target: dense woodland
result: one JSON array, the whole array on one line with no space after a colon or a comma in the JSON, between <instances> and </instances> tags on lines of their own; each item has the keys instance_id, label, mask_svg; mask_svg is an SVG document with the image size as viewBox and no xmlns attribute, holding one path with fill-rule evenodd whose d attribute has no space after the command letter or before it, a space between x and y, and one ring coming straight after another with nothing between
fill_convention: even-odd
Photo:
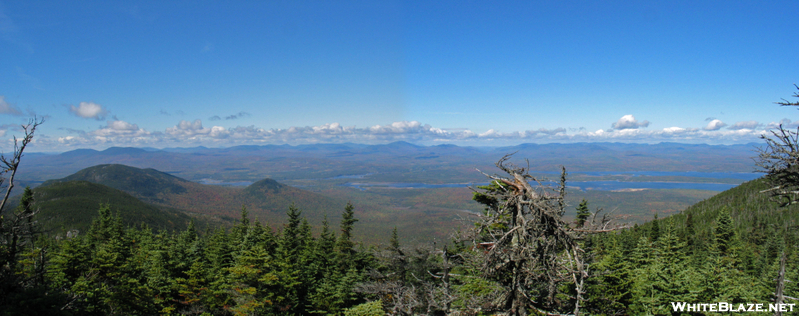
<instances>
[{"instance_id":1,"label":"dense woodland","mask_svg":"<svg viewBox=\"0 0 799 316\"><path fill-rule=\"evenodd\" d=\"M156 314L221 315L283 314L288 315L330 314L360 315L383 314L488 314L504 312L501 298L507 286L508 275L486 274L483 267L488 251L479 245L482 237L456 238L445 245L401 246L396 229L389 245L367 247L352 242L352 233L358 226L350 205L343 212L339 229L326 226L316 236L298 208L288 209L289 222L277 226L251 219L243 208L239 222L233 228L198 231L193 224L183 231L154 231L146 226L124 227L113 205L102 205L88 232L55 236L36 232L36 218L25 217L36 210L31 191L27 190L13 216L4 216L0 311L4 315L152 315ZM781 207L759 192L767 186L759 179L695 205L680 214L632 228L590 235L580 242L586 252L588 269L580 315L672 315L670 302L774 303L781 256L786 256L785 280L799 279L795 206ZM530 315L540 311L571 314L576 300L573 281L560 280L551 302L546 303L548 294L530 287L531 302L542 302L529 308ZM585 203L578 206L584 215L570 226L584 226L590 216ZM797 284L785 282L785 296L797 296Z\"/></svg>"}]
</instances>

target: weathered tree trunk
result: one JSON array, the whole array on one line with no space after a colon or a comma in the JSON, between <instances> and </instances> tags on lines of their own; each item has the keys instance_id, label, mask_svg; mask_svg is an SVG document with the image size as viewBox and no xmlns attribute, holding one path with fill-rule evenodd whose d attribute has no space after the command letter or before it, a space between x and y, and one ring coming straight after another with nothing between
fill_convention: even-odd
<instances>
[{"instance_id":1,"label":"weathered tree trunk","mask_svg":"<svg viewBox=\"0 0 799 316\"><path fill-rule=\"evenodd\" d=\"M520 168L506 162L511 156L507 155L496 163L497 167L508 175L502 176L483 174L492 179L492 184L481 188L486 191L476 193L475 199L489 207L475 231L475 244L489 245L483 267L483 275L498 281L506 289L500 306L511 315L527 315L528 308L550 315L557 315L566 311L579 313L583 297L584 279L588 276L584 263L584 253L579 242L587 234L618 229L610 227L610 219L605 215L600 222L596 223L596 213L579 229L571 228L562 218L565 206L565 167L562 171L560 185L556 188L546 187L528 173L526 168ZM560 286L573 281L576 294L573 300L574 306L569 302L555 301ZM539 183L535 188L529 183Z\"/></svg>"}]
</instances>

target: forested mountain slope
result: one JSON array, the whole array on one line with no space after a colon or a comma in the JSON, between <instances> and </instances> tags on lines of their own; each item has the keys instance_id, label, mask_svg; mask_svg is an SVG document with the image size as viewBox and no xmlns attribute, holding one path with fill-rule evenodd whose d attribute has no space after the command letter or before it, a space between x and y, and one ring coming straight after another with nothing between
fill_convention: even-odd
<instances>
[{"instance_id":1,"label":"forested mountain slope","mask_svg":"<svg viewBox=\"0 0 799 316\"><path fill-rule=\"evenodd\" d=\"M688 237L692 234L698 248L712 241L717 218L722 210L727 210L732 220L732 227L735 233L746 241L762 244L768 236L787 229L789 236L784 236L796 239L799 230L795 229L799 220L799 205L795 204L787 206L783 206L776 202L771 200L768 194L761 192L769 188L762 178L746 182L736 187L718 194L706 200L702 201L671 217L677 232L682 236ZM651 229L653 222L644 225L642 229Z\"/></svg>"},{"instance_id":2,"label":"forested mountain slope","mask_svg":"<svg viewBox=\"0 0 799 316\"><path fill-rule=\"evenodd\" d=\"M285 220L286 210L293 204L304 213L312 224L320 225L325 214L335 215L345 207L345 202L282 184L270 179L266 179L256 182L245 188L208 185L193 182L153 169L143 169L117 164L107 164L87 168L64 178L45 182L43 186L74 181L83 181L100 184L122 191L145 202L161 207L174 208L193 214L215 216L232 220L238 217L242 207L246 207L253 216L268 222L280 223Z\"/></svg>"},{"instance_id":3,"label":"forested mountain slope","mask_svg":"<svg viewBox=\"0 0 799 316\"><path fill-rule=\"evenodd\" d=\"M83 181L67 181L50 183L33 189L34 197L34 205L38 212L37 218L45 231L54 234L62 234L70 230L87 231L92 220L97 214L97 210L103 205L108 205L114 215L118 214L125 226L137 226L144 224L156 230L184 230L192 219L189 215L177 210L145 203L125 192L100 184ZM194 218L199 227L207 227L207 221L203 218ZM16 198L8 209L13 209L18 203Z\"/></svg>"},{"instance_id":4,"label":"forested mountain slope","mask_svg":"<svg viewBox=\"0 0 799 316\"><path fill-rule=\"evenodd\" d=\"M606 314L669 314L673 312L670 302L709 303L724 302L734 304L767 304L775 302L782 258L785 257L785 280L796 280L799 276L799 250L797 252L799 207L795 205L784 207L770 200L768 194L761 191L768 188L762 178L743 184L692 206L679 214L651 221L643 225L616 233L597 235L589 241L596 261L593 266L595 276L589 289L587 309ZM796 283L785 281L784 296L799 297L799 288ZM789 299L785 303L797 303Z\"/></svg>"}]
</instances>

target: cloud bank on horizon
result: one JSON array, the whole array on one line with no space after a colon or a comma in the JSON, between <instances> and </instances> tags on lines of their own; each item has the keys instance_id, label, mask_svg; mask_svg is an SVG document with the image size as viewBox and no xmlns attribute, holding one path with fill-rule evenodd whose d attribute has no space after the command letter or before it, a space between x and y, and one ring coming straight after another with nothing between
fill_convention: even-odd
<instances>
[{"instance_id":1,"label":"cloud bank on horizon","mask_svg":"<svg viewBox=\"0 0 799 316\"><path fill-rule=\"evenodd\" d=\"M118 146L151 147L190 146L201 146L223 147L246 144L272 144L363 143L369 144L402 141L424 144L449 144L489 146L528 142L640 142L745 143L758 141L760 137L781 124L789 128L799 127L799 121L792 122L788 119L764 124L753 121L743 121L729 125L717 119L712 119L705 128L675 127L647 130L648 120L639 121L632 115L625 115L611 124L611 129L602 129L591 132L581 128L563 127L551 129L541 128L522 131L500 132L492 129L482 133L476 133L468 129L443 129L416 121L400 121L385 125L375 125L366 127L344 126L338 123L280 129L274 128L269 129L253 126L239 126L228 128L220 126L204 127L200 118L193 121L182 120L177 124L162 131L148 131L133 123L120 120L108 120L106 125L92 131L68 130L72 135L60 137L39 136L35 141L34 150L52 149L99 148ZM82 118L97 119L99 111L88 106ZM12 126L1 126L0 133L4 133Z\"/></svg>"}]
</instances>

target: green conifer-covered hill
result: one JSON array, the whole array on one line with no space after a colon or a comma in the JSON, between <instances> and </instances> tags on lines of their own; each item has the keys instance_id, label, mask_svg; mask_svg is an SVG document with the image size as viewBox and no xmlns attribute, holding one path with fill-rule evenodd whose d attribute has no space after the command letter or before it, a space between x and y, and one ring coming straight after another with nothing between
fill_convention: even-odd
<instances>
[{"instance_id":1,"label":"green conifer-covered hill","mask_svg":"<svg viewBox=\"0 0 799 316\"><path fill-rule=\"evenodd\" d=\"M164 195L173 194L181 194L187 192L186 185L189 181L152 169L143 169L117 164L105 164L88 168L81 170L74 174L61 179L46 181L44 185L57 182L78 181L87 181L103 185L127 192L141 199L147 200L151 202L163 202Z\"/></svg>"},{"instance_id":2,"label":"green conifer-covered hill","mask_svg":"<svg viewBox=\"0 0 799 316\"><path fill-rule=\"evenodd\" d=\"M769 188L762 178L745 183L698 203L675 215L653 220L640 226L610 234L597 235L589 241L595 276L588 288L586 309L598 315L655 315L676 314L670 302L715 302L766 304L777 302L777 289L781 288L786 303L795 303L799 288L792 280L799 278L799 247L799 230L796 225L799 218L799 205L783 206L771 200L769 194L763 191Z\"/></svg>"},{"instance_id":3,"label":"green conifer-covered hill","mask_svg":"<svg viewBox=\"0 0 799 316\"><path fill-rule=\"evenodd\" d=\"M687 237L692 234L697 245L706 245L713 237L713 231L717 224L716 220L722 210L726 208L732 220L732 227L737 235L744 239L757 244L765 242L766 234L786 228L795 227L799 221L799 205L795 204L787 206L783 206L776 202L771 200L768 193L762 193L769 188L762 177L742 184L691 206L680 213L674 215L669 219L665 218L657 222L672 221L678 234ZM642 228L646 230L651 229L653 222L647 222Z\"/></svg>"},{"instance_id":4,"label":"green conifer-covered hill","mask_svg":"<svg viewBox=\"0 0 799 316\"><path fill-rule=\"evenodd\" d=\"M124 192L156 207L179 210L194 216L210 216L227 220L238 218L242 207L246 207L253 217L275 224L285 222L286 211L292 204L302 211L309 221L316 226L321 225L325 213L332 217L341 212L346 204L342 201L279 183L270 179L261 180L246 187L229 187L196 183L153 169L144 169L116 164L103 164L83 169L74 174L61 179L47 181L41 186L46 187L54 184L75 181L84 181L104 185Z\"/></svg>"},{"instance_id":5,"label":"green conifer-covered hill","mask_svg":"<svg viewBox=\"0 0 799 316\"><path fill-rule=\"evenodd\" d=\"M166 230L173 231L186 229L192 218L183 212L168 208L145 203L125 192L100 184L83 181L64 181L49 183L33 189L34 195L34 206L39 212L37 217L44 230L59 234L72 230L77 230L82 233L88 231L89 226L102 204L109 205L113 214L119 214L125 226L137 226L144 224L156 230ZM206 226L207 222L203 219L194 219L200 227Z\"/></svg>"}]
</instances>

